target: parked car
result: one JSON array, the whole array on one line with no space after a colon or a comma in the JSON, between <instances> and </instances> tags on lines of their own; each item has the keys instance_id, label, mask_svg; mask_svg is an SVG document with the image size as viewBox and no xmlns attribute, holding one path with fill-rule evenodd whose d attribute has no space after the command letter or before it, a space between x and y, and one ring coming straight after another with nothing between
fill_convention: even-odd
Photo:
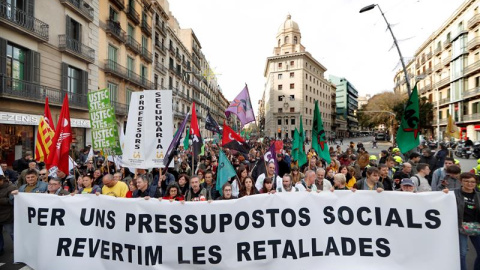
<instances>
[{"instance_id":1,"label":"parked car","mask_svg":"<svg viewBox=\"0 0 480 270\"><path fill-rule=\"evenodd\" d=\"M378 141L382 141L386 140L386 138L385 133L378 133L375 135L375 139Z\"/></svg>"}]
</instances>

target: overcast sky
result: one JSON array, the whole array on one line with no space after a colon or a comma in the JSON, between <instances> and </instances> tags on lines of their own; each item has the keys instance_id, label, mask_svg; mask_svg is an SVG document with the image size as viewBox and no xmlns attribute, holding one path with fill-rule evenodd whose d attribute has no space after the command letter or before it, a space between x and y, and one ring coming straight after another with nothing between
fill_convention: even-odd
<instances>
[{"instance_id":1,"label":"overcast sky","mask_svg":"<svg viewBox=\"0 0 480 270\"><path fill-rule=\"evenodd\" d=\"M302 43L308 52L327 68L326 79L329 74L347 78L354 85L361 95L379 93L385 91L393 91L395 73L400 68L398 52L392 47L393 40L378 9L359 14L359 9L373 3L379 4L393 29L404 58L412 57L419 46L465 1L462 0L284 0L169 0L170 9L182 28L192 28L200 41L204 53L211 66L218 75L218 81L227 99L232 100L248 83L253 106L257 114L258 102L263 92L265 80L263 74L267 57L271 56L276 42L275 38L279 27L285 20L287 15L291 14L293 20L298 23L302 36Z\"/></svg>"}]
</instances>

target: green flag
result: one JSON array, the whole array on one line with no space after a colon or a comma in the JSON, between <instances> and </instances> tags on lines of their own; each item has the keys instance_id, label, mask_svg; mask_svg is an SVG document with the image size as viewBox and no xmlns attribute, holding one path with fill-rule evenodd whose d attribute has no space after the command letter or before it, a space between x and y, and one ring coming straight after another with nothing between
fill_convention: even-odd
<instances>
[{"instance_id":1,"label":"green flag","mask_svg":"<svg viewBox=\"0 0 480 270\"><path fill-rule=\"evenodd\" d=\"M312 131L312 149L313 147L321 158L323 158L329 165L331 162L331 160L328 146L321 116L318 105L318 101L315 101L315 107L313 124Z\"/></svg>"},{"instance_id":2,"label":"green flag","mask_svg":"<svg viewBox=\"0 0 480 270\"><path fill-rule=\"evenodd\" d=\"M219 157L219 161L217 171L216 188L220 193L223 197L223 193L222 188L225 183L231 178L235 176L236 176L236 172L234 168L222 150L220 150Z\"/></svg>"},{"instance_id":3,"label":"green flag","mask_svg":"<svg viewBox=\"0 0 480 270\"><path fill-rule=\"evenodd\" d=\"M190 135L189 130L191 129L187 129L187 133L185 137L183 142L184 150L187 150L189 146L189 139Z\"/></svg>"},{"instance_id":4,"label":"green flag","mask_svg":"<svg viewBox=\"0 0 480 270\"><path fill-rule=\"evenodd\" d=\"M307 162L307 158L306 154L303 150L303 142L299 132L295 127L294 136L292 147L293 148L292 155L292 159L296 161L298 161L298 167L300 167L306 163Z\"/></svg>"},{"instance_id":5,"label":"green flag","mask_svg":"<svg viewBox=\"0 0 480 270\"><path fill-rule=\"evenodd\" d=\"M413 149L419 145L419 122L420 118L419 113L419 101L417 89L416 84L409 98L404 112L402 116L401 125L400 125L396 136L396 140L400 149L403 154Z\"/></svg>"}]
</instances>

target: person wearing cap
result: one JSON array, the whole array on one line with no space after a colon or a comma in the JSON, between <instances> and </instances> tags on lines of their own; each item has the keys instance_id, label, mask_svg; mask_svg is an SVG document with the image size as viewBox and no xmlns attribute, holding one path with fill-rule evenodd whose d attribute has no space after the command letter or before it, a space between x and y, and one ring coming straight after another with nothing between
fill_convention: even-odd
<instances>
[{"instance_id":1,"label":"person wearing cap","mask_svg":"<svg viewBox=\"0 0 480 270\"><path fill-rule=\"evenodd\" d=\"M409 158L408 163L410 163L412 167L412 172L411 170L412 175L416 174L417 173L417 169L416 168L420 160L420 154L416 152L414 152L410 154Z\"/></svg>"},{"instance_id":2,"label":"person wearing cap","mask_svg":"<svg viewBox=\"0 0 480 270\"><path fill-rule=\"evenodd\" d=\"M451 166L454 165L454 159L450 157L446 157L444 161L444 165L442 168L438 168L432 175L432 181L431 183L432 191L441 191L441 189L438 189L439 185L439 184L446 176L446 169Z\"/></svg>"},{"instance_id":3,"label":"person wearing cap","mask_svg":"<svg viewBox=\"0 0 480 270\"><path fill-rule=\"evenodd\" d=\"M415 192L415 185L411 179L409 178L405 178L401 180L400 185L400 190L398 191L409 192Z\"/></svg>"}]
</instances>

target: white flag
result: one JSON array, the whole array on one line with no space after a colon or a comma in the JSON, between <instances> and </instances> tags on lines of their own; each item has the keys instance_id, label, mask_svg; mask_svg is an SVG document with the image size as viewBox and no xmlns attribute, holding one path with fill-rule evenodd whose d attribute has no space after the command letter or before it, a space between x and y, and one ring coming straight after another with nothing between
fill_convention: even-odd
<instances>
[{"instance_id":1,"label":"white flag","mask_svg":"<svg viewBox=\"0 0 480 270\"><path fill-rule=\"evenodd\" d=\"M144 134L145 123L144 118L146 113L145 106L145 96L144 92L133 92L131 95L130 106L128 115L128 119L124 143L124 147L122 157L122 162L126 167L137 168L145 168L145 158L144 143L145 139Z\"/></svg>"}]
</instances>

